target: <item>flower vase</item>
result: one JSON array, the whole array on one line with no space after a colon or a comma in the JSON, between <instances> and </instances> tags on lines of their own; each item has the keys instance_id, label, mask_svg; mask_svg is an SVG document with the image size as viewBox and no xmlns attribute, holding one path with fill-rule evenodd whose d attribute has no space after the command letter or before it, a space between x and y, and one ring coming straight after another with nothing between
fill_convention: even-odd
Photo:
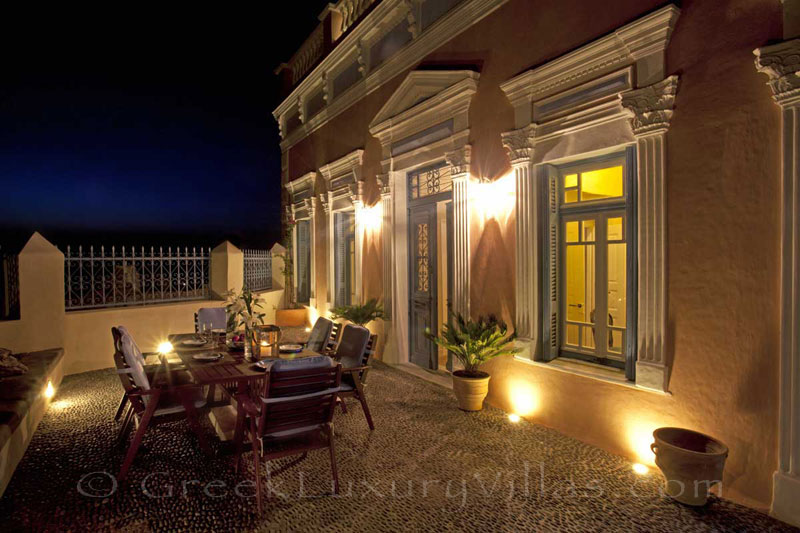
<instances>
[{"instance_id":1,"label":"flower vase","mask_svg":"<svg viewBox=\"0 0 800 533\"><path fill-rule=\"evenodd\" d=\"M246 327L243 341L244 355L244 359L247 361L253 361L253 346L252 342L253 336L251 331Z\"/></svg>"}]
</instances>

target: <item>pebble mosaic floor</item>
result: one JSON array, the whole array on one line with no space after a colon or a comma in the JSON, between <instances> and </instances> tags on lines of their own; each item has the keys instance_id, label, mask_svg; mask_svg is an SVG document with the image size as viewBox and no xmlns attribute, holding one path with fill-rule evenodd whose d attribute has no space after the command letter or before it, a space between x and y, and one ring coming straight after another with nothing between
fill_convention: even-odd
<instances>
[{"instance_id":1,"label":"pebble mosaic floor","mask_svg":"<svg viewBox=\"0 0 800 533\"><path fill-rule=\"evenodd\" d=\"M113 447L117 428L112 418L122 391L115 373L109 369L66 377L0 503L1 531L411 531L791 531L789 527L758 512L714 497L706 508L692 509L672 502L660 494L662 477L656 472L640 477L632 472L629 461L532 423L509 424L503 412L492 408L471 415L457 410L451 391L375 362L368 384L370 404L377 429L370 433L358 404L350 401L347 415L338 411L335 419L337 456L342 490L339 496L332 496L327 451L312 452L308 459L272 480L273 494L262 516L257 516L250 483L252 469L236 476L230 456L204 457L185 421L167 424L149 432L127 482L119 486L113 476L118 471L124 451Z\"/></svg>"}]
</instances>

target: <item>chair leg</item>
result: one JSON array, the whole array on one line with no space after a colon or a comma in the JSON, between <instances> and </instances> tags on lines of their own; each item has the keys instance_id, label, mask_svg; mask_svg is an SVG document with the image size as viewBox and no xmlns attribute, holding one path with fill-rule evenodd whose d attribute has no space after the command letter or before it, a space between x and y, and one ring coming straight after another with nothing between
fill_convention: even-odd
<instances>
[{"instance_id":1,"label":"chair leg","mask_svg":"<svg viewBox=\"0 0 800 533\"><path fill-rule=\"evenodd\" d=\"M346 404L343 397L338 397L337 399L339 403L342 410L343 414L347 414L347 409Z\"/></svg>"},{"instance_id":2,"label":"chair leg","mask_svg":"<svg viewBox=\"0 0 800 533\"><path fill-rule=\"evenodd\" d=\"M133 408L129 406L124 415L121 427L120 427L117 439L117 447L122 446L127 439L130 433L131 428L133 424L134 414Z\"/></svg>"},{"instance_id":3,"label":"chair leg","mask_svg":"<svg viewBox=\"0 0 800 533\"><path fill-rule=\"evenodd\" d=\"M122 397L119 405L115 415L115 421L119 421L124 409L127 404L128 399L127 392L125 392Z\"/></svg>"},{"instance_id":4,"label":"chair leg","mask_svg":"<svg viewBox=\"0 0 800 533\"><path fill-rule=\"evenodd\" d=\"M206 398L207 404L211 405L215 400L215 396L216 386L215 384L210 384L208 387L207 400Z\"/></svg>"},{"instance_id":5,"label":"chair leg","mask_svg":"<svg viewBox=\"0 0 800 533\"><path fill-rule=\"evenodd\" d=\"M362 406L370 430L374 430L374 425L372 419L371 414L369 410L364 392L363 387L359 380L356 380L356 386L357 396Z\"/></svg>"},{"instance_id":6,"label":"chair leg","mask_svg":"<svg viewBox=\"0 0 800 533\"><path fill-rule=\"evenodd\" d=\"M336 462L335 457L334 435L333 433L332 426L329 426L328 430L329 446L331 465L333 482L334 484L334 493L339 495L339 482Z\"/></svg>"},{"instance_id":7,"label":"chair leg","mask_svg":"<svg viewBox=\"0 0 800 533\"><path fill-rule=\"evenodd\" d=\"M206 439L201 426L200 425L197 418L197 412L192 399L189 394L183 393L181 395L181 401L185 409L188 423L198 439L202 449L207 455L211 455L211 449Z\"/></svg>"},{"instance_id":8,"label":"chair leg","mask_svg":"<svg viewBox=\"0 0 800 533\"><path fill-rule=\"evenodd\" d=\"M143 415L132 442L129 448L124 461L117 482L122 483L126 477L129 469L135 457L145 432L156 409L158 402L158 394L152 396Z\"/></svg>"},{"instance_id":9,"label":"chair leg","mask_svg":"<svg viewBox=\"0 0 800 533\"><path fill-rule=\"evenodd\" d=\"M251 421L250 425L251 433L252 450L254 465L254 471L256 487L257 504L259 516L262 512L262 491L260 473L260 452L259 441L257 437L256 426L255 420L251 416Z\"/></svg>"},{"instance_id":10,"label":"chair leg","mask_svg":"<svg viewBox=\"0 0 800 533\"><path fill-rule=\"evenodd\" d=\"M238 474L241 463L241 457L243 444L245 423L245 414L242 405L237 405L237 418L234 437L235 457L235 472Z\"/></svg>"}]
</instances>

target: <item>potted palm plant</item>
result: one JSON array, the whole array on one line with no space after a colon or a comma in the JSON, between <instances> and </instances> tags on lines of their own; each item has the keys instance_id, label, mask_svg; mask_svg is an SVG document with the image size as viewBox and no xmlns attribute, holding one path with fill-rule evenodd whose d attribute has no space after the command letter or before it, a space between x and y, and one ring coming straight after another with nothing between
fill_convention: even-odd
<instances>
[{"instance_id":1,"label":"potted palm plant","mask_svg":"<svg viewBox=\"0 0 800 533\"><path fill-rule=\"evenodd\" d=\"M377 299L373 298L362 305L354 305L334 307L331 311L331 317L334 319L343 319L363 327L371 321L384 318L385 314L382 306Z\"/></svg>"},{"instance_id":2,"label":"potted palm plant","mask_svg":"<svg viewBox=\"0 0 800 533\"><path fill-rule=\"evenodd\" d=\"M455 313L444 327L440 336L433 335L428 327L424 334L437 345L451 352L464 368L453 372L453 388L460 409L467 411L478 411L482 409L484 399L488 393L489 374L479 369L484 362L497 356L513 354L520 351L512 345L516 334L507 335L507 326L495 316L479 317L477 321L465 318L459 313Z\"/></svg>"}]
</instances>

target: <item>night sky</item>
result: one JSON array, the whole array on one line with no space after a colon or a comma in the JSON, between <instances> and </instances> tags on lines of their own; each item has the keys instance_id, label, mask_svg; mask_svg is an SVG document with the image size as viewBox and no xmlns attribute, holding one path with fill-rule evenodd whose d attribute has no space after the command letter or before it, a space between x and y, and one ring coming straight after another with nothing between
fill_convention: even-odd
<instances>
[{"instance_id":1,"label":"night sky","mask_svg":"<svg viewBox=\"0 0 800 533\"><path fill-rule=\"evenodd\" d=\"M59 13L40 5L36 13L4 14L2 25L3 64L0 79L0 244L15 245L37 230L59 246L99 244L193 244L214 246L227 237L239 246L268 247L280 237L280 157L278 130L271 113L279 102L274 67L288 59L318 22L316 17L327 2L303 1L258 4L261 9L238 9L225 3L205 12L195 3L185 10L145 9L107 11L70 9Z\"/></svg>"}]
</instances>

